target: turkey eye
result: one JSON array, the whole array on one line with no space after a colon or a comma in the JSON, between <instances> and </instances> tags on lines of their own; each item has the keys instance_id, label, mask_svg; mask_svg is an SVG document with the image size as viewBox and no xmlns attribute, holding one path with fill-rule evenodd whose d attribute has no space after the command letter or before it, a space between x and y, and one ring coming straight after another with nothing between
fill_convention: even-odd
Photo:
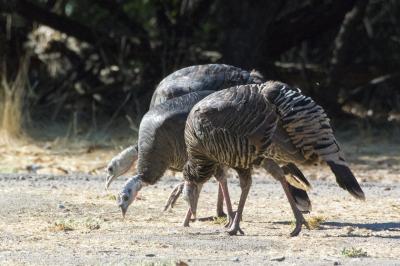
<instances>
[{"instance_id":1,"label":"turkey eye","mask_svg":"<svg viewBox=\"0 0 400 266\"><path fill-rule=\"evenodd\" d=\"M123 195L122 199L124 200L122 201L128 201L129 197L127 195Z\"/></svg>"},{"instance_id":2,"label":"turkey eye","mask_svg":"<svg viewBox=\"0 0 400 266\"><path fill-rule=\"evenodd\" d=\"M111 166L109 167L108 168L108 172L113 172L113 167Z\"/></svg>"}]
</instances>

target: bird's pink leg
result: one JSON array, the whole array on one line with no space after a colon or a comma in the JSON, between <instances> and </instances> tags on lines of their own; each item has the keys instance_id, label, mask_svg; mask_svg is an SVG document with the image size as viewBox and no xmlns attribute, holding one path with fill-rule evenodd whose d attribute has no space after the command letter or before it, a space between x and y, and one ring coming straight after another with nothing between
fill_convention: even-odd
<instances>
[{"instance_id":1,"label":"bird's pink leg","mask_svg":"<svg viewBox=\"0 0 400 266\"><path fill-rule=\"evenodd\" d=\"M288 183L286 179L285 178L283 170L272 160L266 159L263 162L262 166L276 179L281 183L290 205L296 220L296 226L295 228L290 234L291 237L296 236L299 234L302 228L302 225L305 225L309 230L309 226L307 222L300 211L297 207L294 199L290 191Z\"/></svg>"},{"instance_id":2,"label":"bird's pink leg","mask_svg":"<svg viewBox=\"0 0 400 266\"><path fill-rule=\"evenodd\" d=\"M190 217L191 219L192 213L190 209L189 207L185 217L183 224L184 227L189 227Z\"/></svg>"},{"instance_id":3,"label":"bird's pink leg","mask_svg":"<svg viewBox=\"0 0 400 266\"><path fill-rule=\"evenodd\" d=\"M221 193L223 194L223 198L225 199L226 209L227 207L228 218L228 222L225 226L225 227L229 227L232 225L235 214L234 214L231 202L229 191L226 178L224 178L224 179L220 181L219 185Z\"/></svg>"},{"instance_id":4,"label":"bird's pink leg","mask_svg":"<svg viewBox=\"0 0 400 266\"><path fill-rule=\"evenodd\" d=\"M223 207L224 195L220 184L219 183L218 190L217 206L216 209L217 217L225 217L226 215L223 210Z\"/></svg>"},{"instance_id":5,"label":"bird's pink leg","mask_svg":"<svg viewBox=\"0 0 400 266\"><path fill-rule=\"evenodd\" d=\"M241 170L237 170L239 177L241 190L242 190L239 202L237 211L231 226L227 233L230 235L236 235L238 231L240 234L244 234L240 227L240 223L242 216L243 211L248 194L251 186L252 180L250 172L250 169L239 169Z\"/></svg>"}]
</instances>

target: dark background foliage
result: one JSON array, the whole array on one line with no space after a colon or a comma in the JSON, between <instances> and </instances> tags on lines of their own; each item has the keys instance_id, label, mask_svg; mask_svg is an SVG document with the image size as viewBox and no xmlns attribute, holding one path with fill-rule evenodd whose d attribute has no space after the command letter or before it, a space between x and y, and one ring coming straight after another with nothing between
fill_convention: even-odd
<instances>
[{"instance_id":1,"label":"dark background foliage","mask_svg":"<svg viewBox=\"0 0 400 266\"><path fill-rule=\"evenodd\" d=\"M163 77L180 68L190 65L208 63L227 63L250 70L257 69L267 78L280 80L299 87L326 108L333 118L356 118L383 123L396 123L400 118L400 18L400 2L395 0L285 0L281 1L195 0L0 0L0 73L2 82L0 88L4 107L6 99L22 98L20 108L23 114L23 121L41 121L45 123L73 121L83 127L110 127L116 121L124 121L135 126L147 109L152 92ZM19 84L24 88L18 92L5 88L11 84ZM26 81L17 83L18 78Z\"/></svg>"}]
</instances>

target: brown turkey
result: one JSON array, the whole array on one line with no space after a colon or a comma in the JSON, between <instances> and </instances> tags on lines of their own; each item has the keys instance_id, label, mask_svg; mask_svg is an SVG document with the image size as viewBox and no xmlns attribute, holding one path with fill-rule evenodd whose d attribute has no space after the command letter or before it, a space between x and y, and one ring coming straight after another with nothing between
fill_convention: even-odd
<instances>
[{"instance_id":1,"label":"brown turkey","mask_svg":"<svg viewBox=\"0 0 400 266\"><path fill-rule=\"evenodd\" d=\"M192 213L196 213L197 203L201 187L209 178L214 169L223 165L233 168L238 172L242 192L235 217L230 217L230 225L229 234L244 233L239 226L244 206L251 183L251 169L256 165L261 165L277 179L281 182L296 219L296 226L291 235L298 235L303 224L307 225L295 202L285 178L285 169L278 166L277 162L311 164L319 162L326 162L332 170L340 187L344 188L357 198L364 199L364 194L345 161L339 145L334 136L327 117L323 109L310 98L302 95L300 91L291 88L287 85L279 82L268 82L263 84L245 85L231 88L214 93L208 96L195 105L188 116L185 131L185 138L188 154L188 161L184 168L185 187L184 192L185 198L188 202ZM303 183L304 187L308 186L307 180L297 180Z\"/></svg>"}]
</instances>

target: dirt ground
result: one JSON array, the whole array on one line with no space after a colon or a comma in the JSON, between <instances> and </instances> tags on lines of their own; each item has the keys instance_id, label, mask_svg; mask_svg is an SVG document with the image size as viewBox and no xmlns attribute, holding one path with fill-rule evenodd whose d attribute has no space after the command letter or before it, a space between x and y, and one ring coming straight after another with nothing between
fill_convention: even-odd
<instances>
[{"instance_id":1,"label":"dirt ground","mask_svg":"<svg viewBox=\"0 0 400 266\"><path fill-rule=\"evenodd\" d=\"M108 191L104 191L104 178L100 170L117 150L82 149L78 152L58 153L52 149L27 147L1 154L1 172L17 172L0 175L0 265L7 265L97 265L102 264L179 265L256 265L265 264L340 265L400 265L400 149L391 143L368 143L348 142L344 144L351 165L364 190L367 198L365 202L355 200L348 193L337 186L331 173L325 167L302 168L314 187L309 193L313 204L313 211L305 217L314 223L315 230L304 229L298 237L290 238L289 233L293 227L293 217L282 189L277 182L262 172L255 171L253 185L245 208L242 226L245 236L227 236L221 221L207 222L193 222L189 228L184 228L180 225L187 207L181 199L172 211L162 212L163 206L172 188L181 180L178 174L169 173L156 185L143 188L139 200L135 201L128 211L126 219L122 221L120 212L115 203L115 194L122 187L125 177L119 178ZM217 189L216 182L208 182L203 190L198 211L199 217L214 215ZM229 181L233 201L236 207L240 192L237 179L232 177Z\"/></svg>"}]
</instances>

